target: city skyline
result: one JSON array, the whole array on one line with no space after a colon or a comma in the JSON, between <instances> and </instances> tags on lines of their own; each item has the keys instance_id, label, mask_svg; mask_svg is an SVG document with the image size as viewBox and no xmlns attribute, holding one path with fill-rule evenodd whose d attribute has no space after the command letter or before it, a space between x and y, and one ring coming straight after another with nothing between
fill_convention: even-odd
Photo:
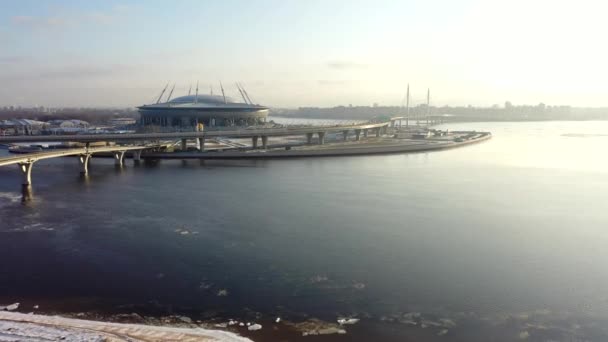
<instances>
[{"instance_id":1,"label":"city skyline","mask_svg":"<svg viewBox=\"0 0 608 342\"><path fill-rule=\"evenodd\" d=\"M167 82L176 83L176 96L187 93L189 86L199 81L202 93L208 93L211 83L217 91L221 80L226 85L241 81L256 102L275 107L369 105L375 102L388 106L401 104L408 82L412 88L412 104L425 103L426 88L431 87L432 105L461 105L488 106L508 100L514 103L547 104L597 107L608 106L602 81L608 74L602 63L608 56L608 50L600 42L607 28L601 17L607 6L599 1L583 1L575 4L559 1L511 2L466 0L457 2L431 1L321 2L242 1L212 2L181 1L177 2L101 1L82 3L73 1L4 3L0 19L0 80L4 85L0 91L0 105L87 106L133 107L154 101ZM234 88L228 95L239 97Z\"/></svg>"}]
</instances>

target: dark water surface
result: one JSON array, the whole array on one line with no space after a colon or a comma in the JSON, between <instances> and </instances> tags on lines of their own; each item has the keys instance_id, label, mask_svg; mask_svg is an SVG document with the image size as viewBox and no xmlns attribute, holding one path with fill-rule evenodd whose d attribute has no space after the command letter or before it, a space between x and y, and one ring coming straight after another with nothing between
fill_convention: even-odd
<instances>
[{"instance_id":1,"label":"dark water surface","mask_svg":"<svg viewBox=\"0 0 608 342\"><path fill-rule=\"evenodd\" d=\"M32 200L22 203L17 166L0 167L0 303L46 301L65 311L99 309L118 312L175 313L204 316L237 317L257 312L268 318L280 316L299 321L311 316L333 321L340 315L354 315L376 325L364 332L372 337L375 329L390 330L393 338L422 332L437 339L486 340L490 336L511 340L608 340L608 135L607 122L456 123L443 128L489 130L495 135L491 141L454 150L428 153L358 157L233 162L164 161L136 166L129 160L124 168L116 171L110 159L92 159L89 178L81 179L76 159L45 160L34 164ZM434 322L444 319L442 326L424 325L423 320Z\"/></svg>"}]
</instances>

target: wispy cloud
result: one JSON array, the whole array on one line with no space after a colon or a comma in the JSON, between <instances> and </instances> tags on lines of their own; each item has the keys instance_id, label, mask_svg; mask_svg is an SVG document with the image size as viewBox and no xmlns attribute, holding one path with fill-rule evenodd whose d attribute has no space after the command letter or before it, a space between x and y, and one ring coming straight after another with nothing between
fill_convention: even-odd
<instances>
[{"instance_id":1,"label":"wispy cloud","mask_svg":"<svg viewBox=\"0 0 608 342\"><path fill-rule=\"evenodd\" d=\"M37 28L53 28L66 26L71 22L66 18L54 16L48 16L44 17L19 15L11 17L11 22L16 25L24 27Z\"/></svg>"},{"instance_id":2,"label":"wispy cloud","mask_svg":"<svg viewBox=\"0 0 608 342\"><path fill-rule=\"evenodd\" d=\"M10 18L11 23L17 26L28 28L40 29L59 28L92 24L107 25L115 22L125 15L128 15L133 9L129 6L118 5L106 10L86 12L76 12L69 10L60 10L53 14L44 16L17 15Z\"/></svg>"},{"instance_id":3,"label":"wispy cloud","mask_svg":"<svg viewBox=\"0 0 608 342\"><path fill-rule=\"evenodd\" d=\"M333 61L326 63L328 68L341 70L342 69L364 69L369 67L369 65L350 61Z\"/></svg>"},{"instance_id":4,"label":"wispy cloud","mask_svg":"<svg viewBox=\"0 0 608 342\"><path fill-rule=\"evenodd\" d=\"M63 81L70 80L81 81L113 77L138 70L137 66L118 64L103 66L79 65L67 66L41 69L37 70L15 72L11 74L0 75L0 80L5 81L49 81Z\"/></svg>"},{"instance_id":5,"label":"wispy cloud","mask_svg":"<svg viewBox=\"0 0 608 342\"><path fill-rule=\"evenodd\" d=\"M134 70L136 67L120 64L113 64L115 65L103 66L89 66L85 65L64 67L60 68L46 70L41 72L36 75L40 78L47 78L56 79L60 78L67 79L73 79L97 77L103 77Z\"/></svg>"},{"instance_id":6,"label":"wispy cloud","mask_svg":"<svg viewBox=\"0 0 608 342\"><path fill-rule=\"evenodd\" d=\"M11 55L7 55L9 56L0 56L0 64L17 64L29 61L33 58L27 56Z\"/></svg>"},{"instance_id":7,"label":"wispy cloud","mask_svg":"<svg viewBox=\"0 0 608 342\"><path fill-rule=\"evenodd\" d=\"M346 85L355 83L358 81L352 80L319 80L316 82L320 85L325 86L329 86Z\"/></svg>"}]
</instances>

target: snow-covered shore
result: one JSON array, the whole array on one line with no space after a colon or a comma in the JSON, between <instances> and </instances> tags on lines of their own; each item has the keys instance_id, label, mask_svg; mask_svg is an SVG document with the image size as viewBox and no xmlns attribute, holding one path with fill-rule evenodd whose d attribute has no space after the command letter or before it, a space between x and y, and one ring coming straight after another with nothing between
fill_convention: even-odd
<instances>
[{"instance_id":1,"label":"snow-covered shore","mask_svg":"<svg viewBox=\"0 0 608 342\"><path fill-rule=\"evenodd\" d=\"M0 311L0 341L61 340L84 342L95 341L144 341L159 340L245 342L251 342L249 338L242 337L230 332L198 328L179 328L132 324L111 323L67 318L56 316L49 316Z\"/></svg>"}]
</instances>

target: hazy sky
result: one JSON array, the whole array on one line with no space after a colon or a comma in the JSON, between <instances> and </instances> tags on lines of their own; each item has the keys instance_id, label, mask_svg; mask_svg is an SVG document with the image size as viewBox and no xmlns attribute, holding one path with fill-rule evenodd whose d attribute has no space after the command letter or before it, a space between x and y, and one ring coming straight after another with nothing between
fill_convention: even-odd
<instances>
[{"instance_id":1,"label":"hazy sky","mask_svg":"<svg viewBox=\"0 0 608 342\"><path fill-rule=\"evenodd\" d=\"M514 0L334 1L330 0L206 1L82 1L0 0L0 105L91 106L135 106L152 101L167 82L176 83L176 95L186 92L190 84L200 80L201 92L207 92L212 82L217 92L220 79L231 95L235 95L234 81L243 83L254 100L270 106L299 106L368 105L375 102L385 105L400 105L407 83L411 84L413 101L423 103L427 87L431 87L433 104L489 105L509 100L516 104L527 103L568 104L580 106L608 106L608 1Z\"/></svg>"}]
</instances>

